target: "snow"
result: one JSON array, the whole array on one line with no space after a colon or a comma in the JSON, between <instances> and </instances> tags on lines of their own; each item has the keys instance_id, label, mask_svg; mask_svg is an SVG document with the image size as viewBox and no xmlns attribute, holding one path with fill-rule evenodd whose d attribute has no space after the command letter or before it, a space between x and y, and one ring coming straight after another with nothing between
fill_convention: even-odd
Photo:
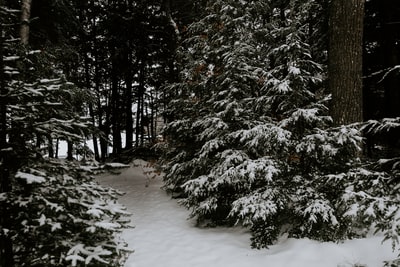
<instances>
[{"instance_id":1,"label":"snow","mask_svg":"<svg viewBox=\"0 0 400 267\"><path fill-rule=\"evenodd\" d=\"M29 173L17 172L17 175L16 173L15 178L23 179L27 181L25 182L28 184L39 183L43 183L47 180L43 177L34 175Z\"/></svg>"},{"instance_id":2,"label":"snow","mask_svg":"<svg viewBox=\"0 0 400 267\"><path fill-rule=\"evenodd\" d=\"M3 60L4 62L15 61L21 58L18 56L6 56L8 57L3 57Z\"/></svg>"},{"instance_id":3,"label":"snow","mask_svg":"<svg viewBox=\"0 0 400 267\"><path fill-rule=\"evenodd\" d=\"M120 163L107 163L105 164L107 167L116 168L124 168L129 167L129 165Z\"/></svg>"},{"instance_id":4,"label":"snow","mask_svg":"<svg viewBox=\"0 0 400 267\"><path fill-rule=\"evenodd\" d=\"M78 244L73 247L68 251L66 259L67 261L71 261L71 265L73 266L77 266L79 260L80 261L85 262L85 266L86 265L90 263L92 259L96 259L96 260L104 263L108 263L99 256L105 255L109 255L112 253L111 252L105 249L100 246L96 247L86 247L85 248L83 244ZM86 259L78 254L82 254L87 256Z\"/></svg>"},{"instance_id":5,"label":"snow","mask_svg":"<svg viewBox=\"0 0 400 267\"><path fill-rule=\"evenodd\" d=\"M130 168L122 169L120 175L104 174L97 178L101 184L111 186L127 193L119 199L132 214L132 224L135 228L123 230L122 237L135 252L128 259L124 267L201 267L222 267L226 266L235 267L258 267L262 266L285 267L345 267L358 266L377 267L383 265L383 261L395 258L397 253L392 251L390 242L381 243L383 236L372 236L366 239L356 239L338 243L329 242L323 243L307 239L296 239L281 237L277 244L263 250L255 250L250 248L250 234L244 229L239 227L231 228L197 228L194 221L188 219L189 211L178 205L176 200L170 198L161 188L163 184L159 176L149 180L148 176L143 173L143 168L149 167L145 161L135 161Z\"/></svg>"}]
</instances>

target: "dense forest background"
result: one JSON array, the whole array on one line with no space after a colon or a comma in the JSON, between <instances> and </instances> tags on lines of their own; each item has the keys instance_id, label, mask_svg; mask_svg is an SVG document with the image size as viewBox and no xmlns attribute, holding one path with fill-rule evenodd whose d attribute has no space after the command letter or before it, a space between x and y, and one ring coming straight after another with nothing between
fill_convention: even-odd
<instances>
[{"instance_id":1,"label":"dense forest background","mask_svg":"<svg viewBox=\"0 0 400 267\"><path fill-rule=\"evenodd\" d=\"M157 0L142 1L104 0L54 1L50 0L0 0L0 119L1 179L0 266L65 266L65 262L107 264L105 259L120 265L123 258L118 251L123 245L118 241L109 242L119 227L115 224L124 213L98 197L116 198L116 193L95 186L76 160L81 159L90 164L114 160L129 160L133 157L158 157L165 170L165 188L190 209L201 225L232 225L239 222L252 230L254 247L267 247L284 232L296 237L308 237L320 240L337 240L364 235L371 225L384 232L387 239L397 243L399 217L398 192L400 104L399 78L400 42L400 2L393 0L319 0L239 1L227 0L205 1ZM59 142L68 142L67 161L57 159ZM93 142L93 152L86 146L87 141ZM56 234L52 236L44 235L49 229Z\"/></svg>"}]
</instances>

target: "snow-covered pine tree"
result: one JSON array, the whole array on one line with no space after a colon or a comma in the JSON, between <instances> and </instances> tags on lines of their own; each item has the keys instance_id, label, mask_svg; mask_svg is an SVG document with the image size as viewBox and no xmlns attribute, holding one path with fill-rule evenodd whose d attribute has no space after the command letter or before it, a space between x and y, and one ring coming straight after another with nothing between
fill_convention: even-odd
<instances>
[{"instance_id":1,"label":"snow-covered pine tree","mask_svg":"<svg viewBox=\"0 0 400 267\"><path fill-rule=\"evenodd\" d=\"M165 132L170 137L170 144L173 148L170 153L175 155L169 165L166 176L166 183L168 188L174 191L184 188L187 195L185 204L194 208L193 214L202 219L207 218L224 221L229 213L231 203L235 198L235 190L228 181L219 179L233 164L240 164L244 159L242 149L236 145L230 134L240 129L248 129L255 125L252 121L255 115L249 107L252 98L260 92L263 79L263 67L266 59L262 57L264 46L262 40L256 40L264 35L264 18L269 10L269 6L259 1L249 3L233 1L209 1L206 8L208 15L188 27L188 37L185 41L182 54L185 61L182 73L182 82L174 85L169 89L179 93L177 99L171 102L170 109L174 119L167 127ZM207 190L213 187L212 192Z\"/></svg>"},{"instance_id":2,"label":"snow-covered pine tree","mask_svg":"<svg viewBox=\"0 0 400 267\"><path fill-rule=\"evenodd\" d=\"M12 210L11 217L13 225L7 229L7 234L11 236L14 250L14 261L17 266L121 266L129 253L125 243L117 235L130 222L126 218L128 214L123 206L117 203L117 198L121 193L117 191L101 187L74 162L46 159L48 160L36 160L25 164L14 174L13 191L1 200Z\"/></svg>"},{"instance_id":3,"label":"snow-covered pine tree","mask_svg":"<svg viewBox=\"0 0 400 267\"><path fill-rule=\"evenodd\" d=\"M267 1L254 1L250 3L223 0L209 2L206 10L208 15L189 27L189 37L185 44L185 67L182 72L182 82L171 87L175 92L179 92L177 100L172 102L171 113L178 116L166 128L174 156L166 169L166 185L173 191L184 190L183 204L192 209L192 215L203 222L208 218L214 223L241 222L253 230L253 247L263 247L272 243L280 234L287 232L292 236L301 237L305 236L321 240L340 239L354 234L352 229L348 227L348 217L342 216L347 208L341 206L345 183L337 183L334 188L326 186L328 182L339 178L341 173L346 172L357 162L357 153L361 139L356 127L329 128L332 120L327 114L328 95L323 90L325 71L323 53L314 41L325 37L314 35L322 33L324 10L322 1L304 0L286 1L278 4ZM187 107L182 109L182 102Z\"/></svg>"},{"instance_id":4,"label":"snow-covered pine tree","mask_svg":"<svg viewBox=\"0 0 400 267\"><path fill-rule=\"evenodd\" d=\"M231 217L242 221L253 230L253 246L262 247L272 243L282 232L287 232L292 236L301 237L305 236L321 240L329 240L347 237L346 222L339 222L340 213L337 209L336 202L340 200L340 194L335 195L335 190L342 189L338 187L331 189L324 187L325 181L319 177L326 175L334 175L346 170L347 166L357 149L357 145L360 140L357 130L349 128L328 129L331 119L327 115L327 95L323 92L324 62L316 62L310 38L313 34L310 29L315 29L315 25L309 25L309 14L316 9L322 15L323 9L316 1L288 1L287 5L283 5L273 10L271 24L269 48L266 56L269 60L266 70L265 82L259 97L255 101L257 114L267 116L268 120L249 130L238 131L232 134L245 147L257 152L256 158L268 159L254 164L244 163L248 173L241 171L250 191L242 191L243 195L232 203Z\"/></svg>"},{"instance_id":5,"label":"snow-covered pine tree","mask_svg":"<svg viewBox=\"0 0 400 267\"><path fill-rule=\"evenodd\" d=\"M400 117L395 118L385 118L381 120L371 120L364 123L362 129L366 135L373 138L375 142L373 150L380 151L377 157L367 158L360 167L352 170L338 182L346 185L343 197L343 201L348 208L345 215L354 221L365 230L367 226L373 223L375 232L381 232L385 235L383 241L387 241L391 242L393 250L399 250L399 245L400 229L399 225L400 219L400 199L399 190L400 158L398 152L393 154L395 146L389 147L390 153L386 153L380 150L385 147L385 142L397 135L400 128ZM385 266L399 266L400 262L400 253L396 259L385 262ZM383 144L378 140L384 140Z\"/></svg>"},{"instance_id":6,"label":"snow-covered pine tree","mask_svg":"<svg viewBox=\"0 0 400 267\"><path fill-rule=\"evenodd\" d=\"M11 27L0 35L9 42L2 42L2 87L2 117L6 123L2 124L1 132L2 142L1 182L3 183L5 170L8 175L8 189L0 191L1 223L1 239L11 241L11 246L1 246L2 266L122 266L128 251L124 242L118 239L117 233L127 225L128 221L123 218L127 213L124 208L116 202L117 191L100 187L76 163L48 158L47 151L42 151L42 145L52 138L62 138L68 140L81 140L89 129L85 120L81 118L73 100L83 99L79 88L64 80L61 70L44 59L41 51L29 51L26 46L20 47ZM1 6L1 12L18 13ZM5 215L9 220L2 220ZM11 16L11 21L17 18Z\"/></svg>"},{"instance_id":7,"label":"snow-covered pine tree","mask_svg":"<svg viewBox=\"0 0 400 267\"><path fill-rule=\"evenodd\" d=\"M10 85L9 105L10 121L12 128L12 132L10 140L16 153L26 153L42 155L47 153L50 157L54 157L53 140L62 140L77 143L82 142L92 129L87 118L83 116L83 113L79 112L85 100L89 100L89 95L84 91L78 88L74 84L67 82L62 75L60 78L42 79L28 83L18 80L14 80Z\"/></svg>"}]
</instances>

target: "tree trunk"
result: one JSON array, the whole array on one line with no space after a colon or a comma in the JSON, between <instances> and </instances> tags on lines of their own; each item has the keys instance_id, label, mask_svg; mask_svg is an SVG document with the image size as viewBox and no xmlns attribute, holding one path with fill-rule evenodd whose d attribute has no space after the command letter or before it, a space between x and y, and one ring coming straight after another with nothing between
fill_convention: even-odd
<instances>
[{"instance_id":1,"label":"tree trunk","mask_svg":"<svg viewBox=\"0 0 400 267\"><path fill-rule=\"evenodd\" d=\"M154 144L156 140L156 134L157 136L156 129L155 117L157 113L156 110L156 103L152 90L150 93L150 117L149 115L150 130L151 142ZM156 95L157 97L157 94Z\"/></svg>"},{"instance_id":2,"label":"tree trunk","mask_svg":"<svg viewBox=\"0 0 400 267\"><path fill-rule=\"evenodd\" d=\"M125 105L126 121L125 120L126 127L125 125L126 131L126 136L125 149L131 149L133 146L133 123L132 104L133 100L132 97L132 62L130 48L128 48L128 56L127 54L128 62L128 67L125 79L126 87L125 98Z\"/></svg>"},{"instance_id":3,"label":"tree trunk","mask_svg":"<svg viewBox=\"0 0 400 267\"><path fill-rule=\"evenodd\" d=\"M98 160L100 159L99 152L97 137L97 135L98 134L94 133L92 135L93 146L95 159ZM91 102L89 105L89 111L93 128L96 128L96 122L93 108L93 104Z\"/></svg>"},{"instance_id":4,"label":"tree trunk","mask_svg":"<svg viewBox=\"0 0 400 267\"><path fill-rule=\"evenodd\" d=\"M132 104L132 85L130 80L130 84L127 84L126 101L126 136L125 149L131 149L133 146L133 123Z\"/></svg>"},{"instance_id":5,"label":"tree trunk","mask_svg":"<svg viewBox=\"0 0 400 267\"><path fill-rule=\"evenodd\" d=\"M173 27L177 39L178 41L180 37L180 33L177 25L172 16L171 7L171 0L164 0L163 3L163 8L165 12L165 14L168 19L170 26Z\"/></svg>"},{"instance_id":6,"label":"tree trunk","mask_svg":"<svg viewBox=\"0 0 400 267\"><path fill-rule=\"evenodd\" d=\"M59 138L56 139L56 143L55 148L56 146L55 153L55 158L58 158L59 154Z\"/></svg>"},{"instance_id":7,"label":"tree trunk","mask_svg":"<svg viewBox=\"0 0 400 267\"><path fill-rule=\"evenodd\" d=\"M142 145L143 143L143 124L142 126L143 120L143 110L145 86L144 83L144 77L145 73L144 72L145 68L145 64L143 60L142 60L140 69L139 78L139 82L137 94L137 101L136 122L136 142L135 146L138 147Z\"/></svg>"},{"instance_id":8,"label":"tree trunk","mask_svg":"<svg viewBox=\"0 0 400 267\"><path fill-rule=\"evenodd\" d=\"M149 143L151 139L150 122L149 105L146 103L144 103L144 107L143 114L144 121L143 126L146 127L146 139L147 139ZM143 130L143 135L144 133L144 128Z\"/></svg>"},{"instance_id":9,"label":"tree trunk","mask_svg":"<svg viewBox=\"0 0 400 267\"><path fill-rule=\"evenodd\" d=\"M91 90L91 89L90 68L88 55L88 51L85 55L85 78L86 88L87 90ZM97 160L99 160L99 151L97 142L97 138L96 133L93 132L92 137L93 141L93 145L95 158ZM93 128L94 129L96 128L96 124L94 112L93 108L93 104L91 101L89 104L89 115L90 115Z\"/></svg>"},{"instance_id":10,"label":"tree trunk","mask_svg":"<svg viewBox=\"0 0 400 267\"><path fill-rule=\"evenodd\" d=\"M100 90L101 80L99 68L99 63L98 56L95 49L94 54L94 79L95 89L97 96L97 110L98 124L98 128L101 134L99 137L100 149L100 158L103 163L108 156L108 137L109 133L108 124L108 120L107 111L105 117L105 121L103 124L103 114L105 113L103 110L101 99L101 94ZM95 46L97 45L96 42L96 38L94 38Z\"/></svg>"},{"instance_id":11,"label":"tree trunk","mask_svg":"<svg viewBox=\"0 0 400 267\"><path fill-rule=\"evenodd\" d=\"M21 43L24 45L28 45L29 41L29 28L30 20L31 6L32 0L23 0L22 4L21 17L21 22L20 33Z\"/></svg>"},{"instance_id":12,"label":"tree trunk","mask_svg":"<svg viewBox=\"0 0 400 267\"><path fill-rule=\"evenodd\" d=\"M47 144L48 148L48 154L49 158L54 158L54 149L53 138L50 133L49 135L48 133L47 137L48 145Z\"/></svg>"},{"instance_id":13,"label":"tree trunk","mask_svg":"<svg viewBox=\"0 0 400 267\"><path fill-rule=\"evenodd\" d=\"M328 64L329 88L332 95L332 99L331 114L335 125L343 125L362 121L363 117L362 113L363 109L362 104L362 50L363 30L364 8L365 0L332 0L330 8L329 60Z\"/></svg>"},{"instance_id":14,"label":"tree trunk","mask_svg":"<svg viewBox=\"0 0 400 267\"><path fill-rule=\"evenodd\" d=\"M67 141L67 160L72 161L73 159L73 142L71 141Z\"/></svg>"},{"instance_id":15,"label":"tree trunk","mask_svg":"<svg viewBox=\"0 0 400 267\"><path fill-rule=\"evenodd\" d=\"M111 89L112 93L111 94L111 120L112 132L113 140L112 138L113 150L113 154L116 155L120 153L122 148L121 139L120 118L119 120L120 114L119 103L119 88L117 72L116 66L117 64L116 60L113 60L112 65Z\"/></svg>"},{"instance_id":16,"label":"tree trunk","mask_svg":"<svg viewBox=\"0 0 400 267\"><path fill-rule=\"evenodd\" d=\"M104 163L105 160L108 156L108 137L109 133L108 126L108 117L106 112L105 121L103 124L103 110L100 99L98 99L97 107L98 113L98 124L99 129L102 134L100 138L100 149L101 159Z\"/></svg>"}]
</instances>

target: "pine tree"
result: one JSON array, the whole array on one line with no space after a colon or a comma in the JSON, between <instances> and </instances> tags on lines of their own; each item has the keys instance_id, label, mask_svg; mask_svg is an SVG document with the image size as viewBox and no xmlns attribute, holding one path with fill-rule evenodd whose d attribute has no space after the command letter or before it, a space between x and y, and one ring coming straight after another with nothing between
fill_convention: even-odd
<instances>
[{"instance_id":1,"label":"pine tree","mask_svg":"<svg viewBox=\"0 0 400 267\"><path fill-rule=\"evenodd\" d=\"M67 81L55 58L40 50L30 50L29 44L19 44L19 39L14 37L16 16L9 15L17 12L2 6L1 12L7 15L7 21L1 21L2 26L7 22L10 28L2 31L1 47L2 119L1 137L3 136L1 154L2 159L1 170L2 185L0 197L1 218L1 266L85 266L89 265L104 266L121 266L128 252L125 244L117 238L117 233L129 223L123 217L129 214L116 201L118 192L100 186L74 162L47 158L47 148L53 145L51 140L59 138L69 141L81 141L91 130L81 110L87 97L79 87Z\"/></svg>"},{"instance_id":2,"label":"pine tree","mask_svg":"<svg viewBox=\"0 0 400 267\"><path fill-rule=\"evenodd\" d=\"M323 87L323 80L326 75L325 59L313 42L323 30L324 22L315 18L327 16L320 1L288 1L275 6L260 0L249 3L230 1L215 1L207 3L206 16L188 27L189 36L184 43L182 82L171 86L170 91L176 93L177 99L170 102L170 113L174 120L165 129L169 137L170 155L174 155L166 169L166 188L183 196L182 203L192 210L192 215L198 218L199 222L224 223L242 222L253 231L253 247L263 247L269 245L284 231L295 237L307 237L323 240L341 239L354 234L353 230L347 228L348 218L341 220L343 212L339 203L342 195L334 193L343 189L344 185L340 183L330 189L324 185L338 174L348 171L357 152L360 140L359 131L353 127L331 128L332 120L328 115L327 105L329 98Z\"/></svg>"},{"instance_id":3,"label":"pine tree","mask_svg":"<svg viewBox=\"0 0 400 267\"><path fill-rule=\"evenodd\" d=\"M7 230L13 241L15 263L19 266L89 266L121 266L129 251L117 235L128 222L124 217L128 215L124 207L115 202L120 192L101 187L88 176L74 163L66 161L52 160L37 160L24 165L16 172L13 193L6 198L5 202L13 211L11 215L14 224Z\"/></svg>"}]
</instances>

